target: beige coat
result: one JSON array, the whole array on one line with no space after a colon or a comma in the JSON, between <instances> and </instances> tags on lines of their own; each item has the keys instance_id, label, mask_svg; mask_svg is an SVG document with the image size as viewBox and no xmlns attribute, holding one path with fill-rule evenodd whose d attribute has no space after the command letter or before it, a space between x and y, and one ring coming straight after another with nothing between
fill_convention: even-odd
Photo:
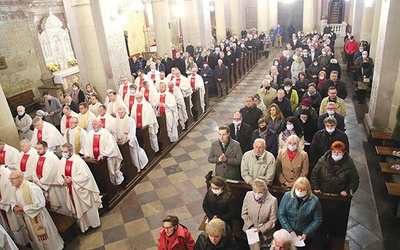
<instances>
[{"instance_id":1,"label":"beige coat","mask_svg":"<svg viewBox=\"0 0 400 250\"><path fill-rule=\"evenodd\" d=\"M298 151L292 162L290 162L288 154L286 149L284 149L279 151L276 161L276 174L279 179L279 181L282 185L286 182L293 183L300 177L306 177L308 173L309 169L309 165L308 154L304 150Z\"/></svg>"},{"instance_id":2,"label":"beige coat","mask_svg":"<svg viewBox=\"0 0 400 250\"><path fill-rule=\"evenodd\" d=\"M346 109L345 105L344 100L338 97L337 96L336 104L336 108L337 108L336 112L344 117L346 117ZM327 113L327 111L326 106L329 101L329 96L324 98L323 98L321 102L320 107L319 114L321 115Z\"/></svg>"}]
</instances>

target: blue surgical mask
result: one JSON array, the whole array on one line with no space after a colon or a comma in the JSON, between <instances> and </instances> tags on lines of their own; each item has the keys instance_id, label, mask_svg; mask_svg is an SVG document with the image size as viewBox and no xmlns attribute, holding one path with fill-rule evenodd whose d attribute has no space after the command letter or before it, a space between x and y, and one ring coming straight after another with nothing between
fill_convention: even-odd
<instances>
[{"instance_id":1,"label":"blue surgical mask","mask_svg":"<svg viewBox=\"0 0 400 250\"><path fill-rule=\"evenodd\" d=\"M66 153L62 152L62 157L66 159L69 159L70 158L69 153Z\"/></svg>"}]
</instances>

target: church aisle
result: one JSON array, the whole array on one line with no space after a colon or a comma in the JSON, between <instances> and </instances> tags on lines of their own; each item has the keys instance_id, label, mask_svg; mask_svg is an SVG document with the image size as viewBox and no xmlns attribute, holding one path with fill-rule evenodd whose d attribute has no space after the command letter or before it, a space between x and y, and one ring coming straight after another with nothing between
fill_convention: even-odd
<instances>
[{"instance_id":1,"label":"church aisle","mask_svg":"<svg viewBox=\"0 0 400 250\"><path fill-rule=\"evenodd\" d=\"M85 234L81 234L64 249L136 249L140 250L151 249L157 249L158 232L163 217L168 214L173 214L178 216L183 224L189 228L195 240L200 233L197 229L204 215L202 208L202 201L206 191L204 175L214 168L214 164L209 164L207 159L212 141L216 140L218 136L217 129L219 125L231 123L232 114L244 106L246 96L255 94L270 66L273 59L281 53L275 49L270 53L274 56L267 60L262 59L249 75L224 99L212 99L210 103L212 110L209 115L182 140L111 212L101 218L102 226ZM345 99L347 112L346 125L351 147L350 154L355 161L360 177L360 185L353 199L350 214L347 233L350 244L350 249L383 249L382 235L377 215L375 203L372 195L369 174L362 144L366 139L362 124L358 124L351 96ZM354 87L349 84L348 88Z\"/></svg>"}]
</instances>

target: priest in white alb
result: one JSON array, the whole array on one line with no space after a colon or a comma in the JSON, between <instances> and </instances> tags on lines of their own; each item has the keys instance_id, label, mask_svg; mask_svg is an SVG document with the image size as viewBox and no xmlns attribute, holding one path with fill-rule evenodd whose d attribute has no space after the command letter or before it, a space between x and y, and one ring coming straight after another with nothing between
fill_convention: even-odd
<instances>
[{"instance_id":1,"label":"priest in white alb","mask_svg":"<svg viewBox=\"0 0 400 250\"><path fill-rule=\"evenodd\" d=\"M18 163L19 151L15 148L11 146L7 145L7 144L0 140L0 165L7 165L11 170L15 170L18 169Z\"/></svg>"},{"instance_id":2,"label":"priest in white alb","mask_svg":"<svg viewBox=\"0 0 400 250\"><path fill-rule=\"evenodd\" d=\"M109 132L113 134L114 132L114 128L115 118L108 113L107 111L107 107L104 105L100 105L99 110L99 114L97 117L101 122L101 126Z\"/></svg>"},{"instance_id":3,"label":"priest in white alb","mask_svg":"<svg viewBox=\"0 0 400 250\"><path fill-rule=\"evenodd\" d=\"M168 80L165 82L169 81L172 81L176 76L177 67L176 69L176 67L172 67L171 70L171 71L166 77Z\"/></svg>"},{"instance_id":4,"label":"priest in white alb","mask_svg":"<svg viewBox=\"0 0 400 250\"><path fill-rule=\"evenodd\" d=\"M165 77L165 73L164 71L160 71L159 75L159 79L157 79L155 83L155 87L157 90L158 92L159 90L159 84L160 82L164 82L166 83L170 81L169 79Z\"/></svg>"},{"instance_id":5,"label":"priest in white alb","mask_svg":"<svg viewBox=\"0 0 400 250\"><path fill-rule=\"evenodd\" d=\"M10 174L10 181L13 187L15 187L14 198L11 204L12 209L15 213L20 215L24 221L25 228L28 230L30 238L29 238L32 249L35 249L45 250L43 249L59 250L63 249L64 243L53 221L45 207L46 200L41 189L35 184L25 180L22 171L16 170Z\"/></svg>"},{"instance_id":6,"label":"priest in white alb","mask_svg":"<svg viewBox=\"0 0 400 250\"><path fill-rule=\"evenodd\" d=\"M169 82L168 83L168 92L174 95L177 104L177 108L179 117L179 124L181 125L182 129L185 129L185 123L188 119L188 116L185 101L182 93L180 88L174 85L172 81L171 81Z\"/></svg>"},{"instance_id":7,"label":"priest in white alb","mask_svg":"<svg viewBox=\"0 0 400 250\"><path fill-rule=\"evenodd\" d=\"M156 81L160 78L159 77L160 72L156 70L156 66L155 62L151 62L150 65L150 70L147 74L147 75L151 80L153 83L158 82Z\"/></svg>"},{"instance_id":8,"label":"priest in white alb","mask_svg":"<svg viewBox=\"0 0 400 250\"><path fill-rule=\"evenodd\" d=\"M88 136L87 131L77 125L79 121L77 117L72 117L70 121L70 128L67 129L65 134L64 135L65 138L67 142L73 145L75 154L86 155L90 154L89 153L89 149L87 147L87 140Z\"/></svg>"},{"instance_id":9,"label":"priest in white alb","mask_svg":"<svg viewBox=\"0 0 400 250\"><path fill-rule=\"evenodd\" d=\"M50 150L54 151L59 149L59 147L65 143L65 140L61 133L59 132L55 126L49 123L42 120L42 118L36 117L35 117L32 122L35 128L33 134L33 136L31 140L31 145L35 147L37 143L42 141L46 141L48 146Z\"/></svg>"},{"instance_id":10,"label":"priest in white alb","mask_svg":"<svg viewBox=\"0 0 400 250\"><path fill-rule=\"evenodd\" d=\"M36 172L36 164L39 156L37 152L36 148L32 147L29 140L25 139L24 139L20 141L20 147L21 151L19 155L18 168L20 170L24 173L25 179L32 181L32 174Z\"/></svg>"},{"instance_id":11,"label":"priest in white alb","mask_svg":"<svg viewBox=\"0 0 400 250\"><path fill-rule=\"evenodd\" d=\"M79 126L89 132L92 128L91 126L92 122L96 117L93 113L89 111L88 104L84 102L83 102L79 104L79 108L80 112L78 115L79 122Z\"/></svg>"},{"instance_id":12,"label":"priest in white alb","mask_svg":"<svg viewBox=\"0 0 400 250\"><path fill-rule=\"evenodd\" d=\"M64 104L62 111L63 115L61 119L60 128L61 134L64 135L67 128L68 129L70 126L70 119L73 117L78 117L78 114L73 111L69 106L65 105Z\"/></svg>"},{"instance_id":13,"label":"priest in white alb","mask_svg":"<svg viewBox=\"0 0 400 250\"><path fill-rule=\"evenodd\" d=\"M176 69L176 77L175 77L171 80L174 84L176 86L180 88L184 97L190 97L192 93L193 92L188 79L187 77L183 76L179 70L180 69Z\"/></svg>"},{"instance_id":14,"label":"priest in white alb","mask_svg":"<svg viewBox=\"0 0 400 250\"><path fill-rule=\"evenodd\" d=\"M205 87L203 79L199 74L197 74L198 69L195 67L191 69L191 73L188 77L189 82L193 92L198 92L199 94L200 99L200 103L202 110L202 112L204 112L205 104L204 99L205 91Z\"/></svg>"},{"instance_id":15,"label":"priest in white alb","mask_svg":"<svg viewBox=\"0 0 400 250\"><path fill-rule=\"evenodd\" d=\"M83 233L89 229L89 227L96 228L100 226L100 219L98 209L102 207L102 203L99 189L93 176L89 168L86 163L81 157L74 153L73 144L67 143L61 147L62 153L61 165L59 169L58 179L64 186L67 206L72 215L78 219L77 223L82 233Z\"/></svg>"},{"instance_id":16,"label":"priest in white alb","mask_svg":"<svg viewBox=\"0 0 400 250\"><path fill-rule=\"evenodd\" d=\"M177 104L174 96L166 90L166 84L161 82L159 86L161 91L156 95L156 105L153 106L156 110L156 115L164 115L166 120L167 130L169 138L171 142L175 142L178 138L178 129L177 129L179 117L178 115Z\"/></svg>"},{"instance_id":17,"label":"priest in white alb","mask_svg":"<svg viewBox=\"0 0 400 250\"><path fill-rule=\"evenodd\" d=\"M135 95L136 101L131 110L131 116L136 122L136 128L140 128L148 126L148 129L151 146L154 151L157 152L159 151L158 139L157 134L158 134L159 126L154 110L151 104L144 99L142 93L138 92Z\"/></svg>"},{"instance_id":18,"label":"priest in white alb","mask_svg":"<svg viewBox=\"0 0 400 250\"><path fill-rule=\"evenodd\" d=\"M92 95L90 98L90 100L89 111L93 113L96 116L98 116L99 112L98 110L100 105L102 105L102 104L99 100L97 95Z\"/></svg>"},{"instance_id":19,"label":"priest in white alb","mask_svg":"<svg viewBox=\"0 0 400 250\"><path fill-rule=\"evenodd\" d=\"M93 128L88 134L88 140L87 140L89 151L89 155L85 155L84 158L88 158L88 157L96 159L98 161L102 160L103 158L107 158L107 162L109 173L110 181L115 185L120 185L124 179L122 172L120 171L121 165L123 158L118 146L112 134L106 130L102 128L101 121L96 118L92 123Z\"/></svg>"},{"instance_id":20,"label":"priest in white alb","mask_svg":"<svg viewBox=\"0 0 400 250\"><path fill-rule=\"evenodd\" d=\"M129 86L133 84L128 80L129 79L125 76L121 76L120 79L121 84L120 84L119 88L118 93L122 98L123 99L125 99L125 97L129 92Z\"/></svg>"},{"instance_id":21,"label":"priest in white alb","mask_svg":"<svg viewBox=\"0 0 400 250\"><path fill-rule=\"evenodd\" d=\"M143 86L143 82L145 81L149 82L150 85L153 85L153 83L151 79L145 74L144 74L142 69L139 69L137 72L138 76L135 80L134 84L136 85L138 90L140 91Z\"/></svg>"},{"instance_id":22,"label":"priest in white alb","mask_svg":"<svg viewBox=\"0 0 400 250\"><path fill-rule=\"evenodd\" d=\"M111 116L115 118L117 114L118 108L122 106L126 106L122 98L116 98L119 96L116 92L112 91L113 92L108 93L109 102L107 104L107 111Z\"/></svg>"},{"instance_id":23,"label":"priest in white alb","mask_svg":"<svg viewBox=\"0 0 400 250\"><path fill-rule=\"evenodd\" d=\"M151 85L146 81L144 81L143 84L143 86L140 91L145 99L145 100L149 102L150 104L155 105L156 102L155 97L156 93L157 95L157 91L155 87Z\"/></svg>"},{"instance_id":24,"label":"priest in white alb","mask_svg":"<svg viewBox=\"0 0 400 250\"><path fill-rule=\"evenodd\" d=\"M125 95L124 102L127 107L129 112L131 111L133 104L134 106L135 100L136 89L136 85L133 84L129 86L129 88L128 93Z\"/></svg>"}]
</instances>

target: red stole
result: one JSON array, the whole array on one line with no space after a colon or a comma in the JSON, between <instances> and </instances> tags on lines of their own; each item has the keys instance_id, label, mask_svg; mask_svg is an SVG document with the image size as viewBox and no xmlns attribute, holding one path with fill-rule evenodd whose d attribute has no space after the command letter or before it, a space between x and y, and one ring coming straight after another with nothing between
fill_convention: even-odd
<instances>
[{"instance_id":1,"label":"red stole","mask_svg":"<svg viewBox=\"0 0 400 250\"><path fill-rule=\"evenodd\" d=\"M144 96L147 102L148 101L149 103L149 89L145 89L144 94Z\"/></svg>"},{"instance_id":2,"label":"red stole","mask_svg":"<svg viewBox=\"0 0 400 250\"><path fill-rule=\"evenodd\" d=\"M169 88L169 92L172 94L174 94L174 89L173 88Z\"/></svg>"},{"instance_id":3,"label":"red stole","mask_svg":"<svg viewBox=\"0 0 400 250\"><path fill-rule=\"evenodd\" d=\"M65 173L64 171L66 178L67 176L72 177L72 169L73 161L67 160L66 159L65 168ZM74 207L76 208L75 205L73 197L72 187L72 183L69 183L67 187L68 187L68 191L72 201Z\"/></svg>"},{"instance_id":4,"label":"red stole","mask_svg":"<svg viewBox=\"0 0 400 250\"><path fill-rule=\"evenodd\" d=\"M155 78L155 74L153 72L151 75L151 78L154 82Z\"/></svg>"},{"instance_id":5,"label":"red stole","mask_svg":"<svg viewBox=\"0 0 400 250\"><path fill-rule=\"evenodd\" d=\"M30 155L28 154L24 154L21 159L20 166L20 170L23 172L27 171L26 170L26 164Z\"/></svg>"},{"instance_id":6,"label":"red stole","mask_svg":"<svg viewBox=\"0 0 400 250\"><path fill-rule=\"evenodd\" d=\"M106 118L100 118L101 122L102 129L103 128L105 128Z\"/></svg>"},{"instance_id":7,"label":"red stole","mask_svg":"<svg viewBox=\"0 0 400 250\"><path fill-rule=\"evenodd\" d=\"M124 85L123 88L122 98L123 100L128 90L128 85Z\"/></svg>"},{"instance_id":8,"label":"red stole","mask_svg":"<svg viewBox=\"0 0 400 250\"><path fill-rule=\"evenodd\" d=\"M135 96L134 95L130 95L129 98L129 111L130 111L133 105L135 100Z\"/></svg>"},{"instance_id":9,"label":"red stole","mask_svg":"<svg viewBox=\"0 0 400 250\"><path fill-rule=\"evenodd\" d=\"M142 107L144 106L140 103L141 104L137 104L136 114L136 118L137 128L141 128L142 126Z\"/></svg>"},{"instance_id":10,"label":"red stole","mask_svg":"<svg viewBox=\"0 0 400 250\"><path fill-rule=\"evenodd\" d=\"M160 103L161 103L165 104L166 94L160 94ZM161 114L165 114L165 109L164 107L160 107L159 109L159 113Z\"/></svg>"},{"instance_id":11,"label":"red stole","mask_svg":"<svg viewBox=\"0 0 400 250\"><path fill-rule=\"evenodd\" d=\"M1 153L0 151L0 164L4 165L5 163L5 156L6 152L4 149Z\"/></svg>"},{"instance_id":12,"label":"red stole","mask_svg":"<svg viewBox=\"0 0 400 250\"><path fill-rule=\"evenodd\" d=\"M144 77L142 78L140 78L139 91L141 89L143 85Z\"/></svg>"},{"instance_id":13,"label":"red stole","mask_svg":"<svg viewBox=\"0 0 400 250\"><path fill-rule=\"evenodd\" d=\"M36 168L36 172L38 179L41 179L43 176L43 171L44 163L46 159L46 157L40 156L37 162Z\"/></svg>"},{"instance_id":14,"label":"red stole","mask_svg":"<svg viewBox=\"0 0 400 250\"><path fill-rule=\"evenodd\" d=\"M176 78L176 84L175 85L179 87L180 87L180 81L181 79L180 78Z\"/></svg>"},{"instance_id":15,"label":"red stole","mask_svg":"<svg viewBox=\"0 0 400 250\"><path fill-rule=\"evenodd\" d=\"M66 129L70 128L70 123L69 123L71 118L72 118L71 114L70 116L66 116Z\"/></svg>"},{"instance_id":16,"label":"red stole","mask_svg":"<svg viewBox=\"0 0 400 250\"><path fill-rule=\"evenodd\" d=\"M43 141L42 136L42 130L38 130L37 133L37 142L39 142Z\"/></svg>"},{"instance_id":17,"label":"red stole","mask_svg":"<svg viewBox=\"0 0 400 250\"><path fill-rule=\"evenodd\" d=\"M176 77L173 75L171 75L171 81Z\"/></svg>"},{"instance_id":18,"label":"red stole","mask_svg":"<svg viewBox=\"0 0 400 250\"><path fill-rule=\"evenodd\" d=\"M93 154L96 159L100 156L100 134L94 134L93 139Z\"/></svg>"},{"instance_id":19,"label":"red stole","mask_svg":"<svg viewBox=\"0 0 400 250\"><path fill-rule=\"evenodd\" d=\"M190 83L191 85L191 87L194 91L195 87L195 77L191 77Z\"/></svg>"}]
</instances>

